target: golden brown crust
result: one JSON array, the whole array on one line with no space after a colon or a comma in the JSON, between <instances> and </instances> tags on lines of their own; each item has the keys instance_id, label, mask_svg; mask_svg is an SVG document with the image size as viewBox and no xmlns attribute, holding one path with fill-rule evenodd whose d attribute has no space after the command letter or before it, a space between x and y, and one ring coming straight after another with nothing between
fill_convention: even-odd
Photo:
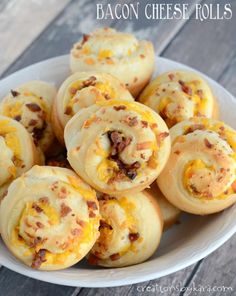
<instances>
[{"instance_id":1,"label":"golden brown crust","mask_svg":"<svg viewBox=\"0 0 236 296\"><path fill-rule=\"evenodd\" d=\"M84 35L83 39L74 45L71 51L70 60L70 65L72 73L79 71L90 71L92 70L104 72L112 74L122 80L132 94L132 95L137 96L150 79L154 69L154 51L152 43L144 40L138 41L132 34L122 33L110 28L104 28L102 29L97 29L89 35Z\"/></svg>"},{"instance_id":2,"label":"golden brown crust","mask_svg":"<svg viewBox=\"0 0 236 296\"><path fill-rule=\"evenodd\" d=\"M165 121L170 128L177 123L192 117L205 117L214 118L218 116L218 112L216 99L214 97L210 88L204 79L199 75L197 73L184 70L174 70L162 74L156 77L144 90L139 97L139 101L150 107L158 113Z\"/></svg>"},{"instance_id":3,"label":"golden brown crust","mask_svg":"<svg viewBox=\"0 0 236 296\"><path fill-rule=\"evenodd\" d=\"M164 166L169 155L170 147L170 142L168 130L163 120L154 112L149 108L136 102L130 102L111 101L94 105L77 113L68 123L65 129L65 141L68 153L68 159L71 165L78 174L92 186L96 189L101 192L118 196L127 193L141 191L154 181Z\"/></svg>"},{"instance_id":4,"label":"golden brown crust","mask_svg":"<svg viewBox=\"0 0 236 296\"><path fill-rule=\"evenodd\" d=\"M179 123L170 130L172 142L172 150L167 164L158 179L158 183L159 187L168 200L177 207L186 212L203 215L219 212L235 203L236 199L236 180L235 171L236 147L235 142L236 136L236 132L231 128L222 122L216 120L204 118L193 118L193 119Z\"/></svg>"},{"instance_id":5,"label":"golden brown crust","mask_svg":"<svg viewBox=\"0 0 236 296\"><path fill-rule=\"evenodd\" d=\"M123 195L123 197L114 197L106 195L99 195L99 202L101 215L100 236L96 243L93 247L88 257L90 263L107 267L121 267L136 264L144 261L152 256L159 244L162 233L163 225L163 221L161 212L157 202L150 194L145 191L134 194Z\"/></svg>"},{"instance_id":6,"label":"golden brown crust","mask_svg":"<svg viewBox=\"0 0 236 296\"><path fill-rule=\"evenodd\" d=\"M99 234L98 231L100 216L99 215L99 207L95 192L86 184L71 170L63 168L44 166L34 166L33 168L14 181L10 186L7 194L2 202L0 212L1 216L0 227L2 238L8 248L16 257L27 265L35 269L46 270L57 270L69 267L82 259L88 252L95 242Z\"/></svg>"}]
</instances>

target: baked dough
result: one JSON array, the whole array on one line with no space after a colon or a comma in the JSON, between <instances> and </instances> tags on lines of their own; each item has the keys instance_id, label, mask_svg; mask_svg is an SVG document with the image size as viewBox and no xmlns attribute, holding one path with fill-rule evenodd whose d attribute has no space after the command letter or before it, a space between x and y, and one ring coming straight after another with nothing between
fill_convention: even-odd
<instances>
[{"instance_id":1,"label":"baked dough","mask_svg":"<svg viewBox=\"0 0 236 296\"><path fill-rule=\"evenodd\" d=\"M165 123L158 114L146 106L136 102L107 101L96 104L80 111L67 123L65 130L65 141L69 163L76 172L87 182L98 191L109 194L116 195L120 195L126 193L141 191L156 179L167 161L170 151L170 139L168 130Z\"/></svg>"},{"instance_id":2,"label":"baked dough","mask_svg":"<svg viewBox=\"0 0 236 296\"><path fill-rule=\"evenodd\" d=\"M33 268L43 270L56 270L66 268L80 261L91 249L99 235L99 207L95 192L76 175L73 171L63 168L35 166L33 168L14 181L9 188L8 193L2 202L0 210L0 227L3 240L8 248L16 257L27 265Z\"/></svg>"},{"instance_id":3,"label":"baked dough","mask_svg":"<svg viewBox=\"0 0 236 296\"><path fill-rule=\"evenodd\" d=\"M41 148L43 152L47 152L53 141L54 137L51 122L51 114L52 104L53 100L56 95L56 90L54 86L45 82L41 81L31 81L26 83L15 88L0 102L0 114L5 116L10 117L20 122L28 131L33 137L36 144Z\"/></svg>"},{"instance_id":4,"label":"baked dough","mask_svg":"<svg viewBox=\"0 0 236 296\"><path fill-rule=\"evenodd\" d=\"M235 173L236 149L236 131L231 128L224 123L216 120L204 118L194 118L190 120L182 122L171 128L170 132L172 144L171 154L167 164L158 179L158 184L165 197L173 204L182 210L190 213L203 215L218 212L232 205L236 200L236 177Z\"/></svg>"},{"instance_id":5,"label":"baked dough","mask_svg":"<svg viewBox=\"0 0 236 296\"><path fill-rule=\"evenodd\" d=\"M14 120L10 118L4 116L0 116L0 201L6 193L7 189L9 185L12 181L23 173L30 169L34 164L42 164L43 161L35 146L32 138L26 130L21 124Z\"/></svg>"},{"instance_id":6,"label":"baked dough","mask_svg":"<svg viewBox=\"0 0 236 296\"><path fill-rule=\"evenodd\" d=\"M79 72L72 75L65 80L61 86L58 92L56 99L54 100L52 118L55 133L60 142L64 144L64 128L66 124L73 115L83 108L87 107L95 103L95 102L113 99L122 100L133 101L133 98L129 92L122 84L118 79L113 76L109 74L98 72Z\"/></svg>"},{"instance_id":7,"label":"baked dough","mask_svg":"<svg viewBox=\"0 0 236 296\"><path fill-rule=\"evenodd\" d=\"M121 80L127 87L132 94L136 97L149 81L152 75L154 68L154 56L155 58L154 49L152 43L144 40L138 40L131 34L116 31L115 29L107 28L101 28L96 30L89 35L84 35L82 40L81 40L73 46L70 56L70 65L72 73L84 71L92 71L90 70L105 72L112 74Z\"/></svg>"},{"instance_id":8,"label":"baked dough","mask_svg":"<svg viewBox=\"0 0 236 296\"><path fill-rule=\"evenodd\" d=\"M163 223L161 212L155 199L145 191L134 194L130 194L117 198L106 195L101 195L99 198L99 203L101 215L100 230L100 236L90 253L88 257L89 263L106 267L121 267L140 263L148 259L154 253L158 246L162 235Z\"/></svg>"},{"instance_id":9,"label":"baked dough","mask_svg":"<svg viewBox=\"0 0 236 296\"><path fill-rule=\"evenodd\" d=\"M159 189L156 182L155 182L150 185L150 188L146 189L149 194L150 194L156 199L161 210L164 222L164 230L166 230L168 229L176 223L177 223L181 213L181 211L173 205L167 200Z\"/></svg>"},{"instance_id":10,"label":"baked dough","mask_svg":"<svg viewBox=\"0 0 236 296\"><path fill-rule=\"evenodd\" d=\"M161 115L161 116L170 128L177 123L193 117L200 117L200 116L218 118L218 106L210 88L204 79L197 73L184 70L176 70L174 71L167 72L158 76L148 85L139 97L140 102L150 107Z\"/></svg>"}]
</instances>

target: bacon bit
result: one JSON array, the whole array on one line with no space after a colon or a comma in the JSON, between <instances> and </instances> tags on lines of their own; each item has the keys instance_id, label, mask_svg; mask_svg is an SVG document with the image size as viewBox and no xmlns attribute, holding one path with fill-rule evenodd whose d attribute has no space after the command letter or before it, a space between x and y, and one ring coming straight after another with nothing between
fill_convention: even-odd
<instances>
[{"instance_id":1,"label":"bacon bit","mask_svg":"<svg viewBox=\"0 0 236 296\"><path fill-rule=\"evenodd\" d=\"M41 197L39 200L39 202L43 203L47 203L48 205L49 201L48 197Z\"/></svg>"},{"instance_id":2,"label":"bacon bit","mask_svg":"<svg viewBox=\"0 0 236 296\"><path fill-rule=\"evenodd\" d=\"M61 187L59 192L58 193L58 197L62 199L65 199L67 197L68 193L67 189L65 188L67 187L62 186L64 187Z\"/></svg>"},{"instance_id":3,"label":"bacon bit","mask_svg":"<svg viewBox=\"0 0 236 296\"><path fill-rule=\"evenodd\" d=\"M98 195L97 193L97 199L100 201L107 200L105 201L110 200L117 200L116 197L114 197L104 193L103 194L99 193Z\"/></svg>"},{"instance_id":4,"label":"bacon bit","mask_svg":"<svg viewBox=\"0 0 236 296\"><path fill-rule=\"evenodd\" d=\"M130 233L129 235L129 239L132 243L133 242L139 239L140 236L138 232L136 233Z\"/></svg>"},{"instance_id":5,"label":"bacon bit","mask_svg":"<svg viewBox=\"0 0 236 296\"><path fill-rule=\"evenodd\" d=\"M61 209L60 214L62 218L67 216L72 210L71 208L66 205L67 204L62 203L61 205Z\"/></svg>"},{"instance_id":6,"label":"bacon bit","mask_svg":"<svg viewBox=\"0 0 236 296\"><path fill-rule=\"evenodd\" d=\"M211 149L213 147L213 143L212 145L207 138L204 138L204 143L207 148Z\"/></svg>"},{"instance_id":7,"label":"bacon bit","mask_svg":"<svg viewBox=\"0 0 236 296\"><path fill-rule=\"evenodd\" d=\"M131 118L129 117L127 120L127 122L130 127L137 126L138 124L138 120L136 116Z\"/></svg>"},{"instance_id":8,"label":"bacon bit","mask_svg":"<svg viewBox=\"0 0 236 296\"><path fill-rule=\"evenodd\" d=\"M92 76L87 79L88 80L83 81L82 86L83 87L95 86L96 83L94 82L98 79L94 76Z\"/></svg>"},{"instance_id":9,"label":"bacon bit","mask_svg":"<svg viewBox=\"0 0 236 296\"><path fill-rule=\"evenodd\" d=\"M37 120L33 119L31 119L29 123L29 126L33 126L37 124Z\"/></svg>"},{"instance_id":10,"label":"bacon bit","mask_svg":"<svg viewBox=\"0 0 236 296\"><path fill-rule=\"evenodd\" d=\"M133 81L135 84L138 80L138 78L136 77L134 77Z\"/></svg>"},{"instance_id":11,"label":"bacon bit","mask_svg":"<svg viewBox=\"0 0 236 296\"><path fill-rule=\"evenodd\" d=\"M40 222L36 222L36 226L39 228L44 228L44 225Z\"/></svg>"},{"instance_id":12,"label":"bacon bit","mask_svg":"<svg viewBox=\"0 0 236 296\"><path fill-rule=\"evenodd\" d=\"M113 227L109 224L104 221L105 220L100 220L100 223L99 230L103 229L101 228L106 228L110 230L113 230Z\"/></svg>"},{"instance_id":13,"label":"bacon bit","mask_svg":"<svg viewBox=\"0 0 236 296\"><path fill-rule=\"evenodd\" d=\"M175 76L173 73L170 73L168 76L171 81L173 81Z\"/></svg>"},{"instance_id":14,"label":"bacon bit","mask_svg":"<svg viewBox=\"0 0 236 296\"><path fill-rule=\"evenodd\" d=\"M169 133L167 132L164 132L160 133L157 137L159 145L165 138L169 136Z\"/></svg>"},{"instance_id":15,"label":"bacon bit","mask_svg":"<svg viewBox=\"0 0 236 296\"><path fill-rule=\"evenodd\" d=\"M152 144L152 142L151 141L147 141L145 142L137 143L137 150L143 150L151 148Z\"/></svg>"},{"instance_id":16,"label":"bacon bit","mask_svg":"<svg viewBox=\"0 0 236 296\"><path fill-rule=\"evenodd\" d=\"M145 57L145 55L141 54L140 55L140 56L143 60Z\"/></svg>"},{"instance_id":17,"label":"bacon bit","mask_svg":"<svg viewBox=\"0 0 236 296\"><path fill-rule=\"evenodd\" d=\"M31 249L32 248L34 248L39 244L40 244L44 241L46 240L44 240L40 237L36 237L36 239L35 237L33 243L30 244Z\"/></svg>"},{"instance_id":18,"label":"bacon bit","mask_svg":"<svg viewBox=\"0 0 236 296\"><path fill-rule=\"evenodd\" d=\"M178 150L174 151L175 154L179 155L181 152Z\"/></svg>"},{"instance_id":19,"label":"bacon bit","mask_svg":"<svg viewBox=\"0 0 236 296\"><path fill-rule=\"evenodd\" d=\"M39 213L43 212L43 209L40 207L35 203L33 203L32 208L35 209L36 212Z\"/></svg>"},{"instance_id":20,"label":"bacon bit","mask_svg":"<svg viewBox=\"0 0 236 296\"><path fill-rule=\"evenodd\" d=\"M97 210L98 208L96 202L92 201L87 201L87 205L89 209Z\"/></svg>"},{"instance_id":21,"label":"bacon bit","mask_svg":"<svg viewBox=\"0 0 236 296\"><path fill-rule=\"evenodd\" d=\"M224 126L220 126L219 128L222 132L223 130L224 132L225 128Z\"/></svg>"},{"instance_id":22,"label":"bacon bit","mask_svg":"<svg viewBox=\"0 0 236 296\"><path fill-rule=\"evenodd\" d=\"M95 218L96 216L96 214L92 211L89 212L89 217L91 218Z\"/></svg>"},{"instance_id":23,"label":"bacon bit","mask_svg":"<svg viewBox=\"0 0 236 296\"><path fill-rule=\"evenodd\" d=\"M113 131L108 133L108 136L112 144L112 149L111 154L112 156L122 152L130 143L131 142L131 138L127 138L123 136L122 135L120 132L116 131Z\"/></svg>"},{"instance_id":24,"label":"bacon bit","mask_svg":"<svg viewBox=\"0 0 236 296\"><path fill-rule=\"evenodd\" d=\"M143 128L147 128L148 126L148 122L147 121L143 121L142 119L141 123Z\"/></svg>"},{"instance_id":25,"label":"bacon bit","mask_svg":"<svg viewBox=\"0 0 236 296\"><path fill-rule=\"evenodd\" d=\"M73 110L72 111L72 107L71 106L67 106L65 111L64 114L69 115L71 115Z\"/></svg>"},{"instance_id":26,"label":"bacon bit","mask_svg":"<svg viewBox=\"0 0 236 296\"><path fill-rule=\"evenodd\" d=\"M35 103L30 103L26 104L26 106L29 110L33 112L37 112L41 111L41 110L40 106Z\"/></svg>"},{"instance_id":27,"label":"bacon bit","mask_svg":"<svg viewBox=\"0 0 236 296\"><path fill-rule=\"evenodd\" d=\"M112 99L109 94L105 93L107 94L104 94L104 98L107 100L111 100Z\"/></svg>"},{"instance_id":28,"label":"bacon bit","mask_svg":"<svg viewBox=\"0 0 236 296\"><path fill-rule=\"evenodd\" d=\"M117 111L124 110L126 109L126 106L122 105L118 106L114 106L113 109Z\"/></svg>"},{"instance_id":29,"label":"bacon bit","mask_svg":"<svg viewBox=\"0 0 236 296\"><path fill-rule=\"evenodd\" d=\"M76 228L72 230L71 233L73 236L79 236L81 233L82 232L81 229Z\"/></svg>"},{"instance_id":30,"label":"bacon bit","mask_svg":"<svg viewBox=\"0 0 236 296\"><path fill-rule=\"evenodd\" d=\"M83 38L81 44L82 45L83 45L89 40L90 36L91 35L85 34L83 34Z\"/></svg>"},{"instance_id":31,"label":"bacon bit","mask_svg":"<svg viewBox=\"0 0 236 296\"><path fill-rule=\"evenodd\" d=\"M195 194L199 194L200 193L195 186L196 185L190 184L190 186L189 186Z\"/></svg>"},{"instance_id":32,"label":"bacon bit","mask_svg":"<svg viewBox=\"0 0 236 296\"><path fill-rule=\"evenodd\" d=\"M120 254L119 253L115 253L115 254L110 255L110 259L113 261L120 259Z\"/></svg>"},{"instance_id":33,"label":"bacon bit","mask_svg":"<svg viewBox=\"0 0 236 296\"><path fill-rule=\"evenodd\" d=\"M94 65L95 63L94 59L90 58L87 58L83 61L87 64L90 65Z\"/></svg>"},{"instance_id":34,"label":"bacon bit","mask_svg":"<svg viewBox=\"0 0 236 296\"><path fill-rule=\"evenodd\" d=\"M53 191L57 189L58 189L58 181L55 181L53 184L52 182L51 189Z\"/></svg>"},{"instance_id":35,"label":"bacon bit","mask_svg":"<svg viewBox=\"0 0 236 296\"><path fill-rule=\"evenodd\" d=\"M195 124L191 126L185 131L184 135L186 135L193 132L197 130L204 130L205 128L206 127L202 124Z\"/></svg>"},{"instance_id":36,"label":"bacon bit","mask_svg":"<svg viewBox=\"0 0 236 296\"><path fill-rule=\"evenodd\" d=\"M180 80L179 81L180 86L181 84L182 91L188 94L188 95L192 95L192 89L188 86L186 85L184 81Z\"/></svg>"},{"instance_id":37,"label":"bacon bit","mask_svg":"<svg viewBox=\"0 0 236 296\"><path fill-rule=\"evenodd\" d=\"M97 265L99 260L99 258L95 256L95 255L91 253L88 258L88 263L92 265Z\"/></svg>"},{"instance_id":38,"label":"bacon bit","mask_svg":"<svg viewBox=\"0 0 236 296\"><path fill-rule=\"evenodd\" d=\"M33 258L31 267L35 269L38 269L44 261L45 263L46 261L46 250L44 249L40 249L39 251L34 254L34 258Z\"/></svg>"},{"instance_id":39,"label":"bacon bit","mask_svg":"<svg viewBox=\"0 0 236 296\"><path fill-rule=\"evenodd\" d=\"M152 125L151 123L151 128L154 129L158 127L159 126L155 123L153 123Z\"/></svg>"},{"instance_id":40,"label":"bacon bit","mask_svg":"<svg viewBox=\"0 0 236 296\"><path fill-rule=\"evenodd\" d=\"M13 118L17 121L20 121L21 119L21 115L18 115Z\"/></svg>"},{"instance_id":41,"label":"bacon bit","mask_svg":"<svg viewBox=\"0 0 236 296\"><path fill-rule=\"evenodd\" d=\"M233 190L235 194L236 192L236 181L234 181L231 185L231 186Z\"/></svg>"},{"instance_id":42,"label":"bacon bit","mask_svg":"<svg viewBox=\"0 0 236 296\"><path fill-rule=\"evenodd\" d=\"M60 245L60 248L64 250L68 247L68 243L66 242L64 242L64 243Z\"/></svg>"},{"instance_id":43,"label":"bacon bit","mask_svg":"<svg viewBox=\"0 0 236 296\"><path fill-rule=\"evenodd\" d=\"M17 91L13 90L11 90L11 93L13 97L16 97L21 94Z\"/></svg>"},{"instance_id":44,"label":"bacon bit","mask_svg":"<svg viewBox=\"0 0 236 296\"><path fill-rule=\"evenodd\" d=\"M86 223L85 221L76 219L76 223L82 227L82 228L85 227Z\"/></svg>"},{"instance_id":45,"label":"bacon bit","mask_svg":"<svg viewBox=\"0 0 236 296\"><path fill-rule=\"evenodd\" d=\"M203 92L204 91L200 89L198 91L197 89L197 94L202 100L203 98L203 94L204 96Z\"/></svg>"},{"instance_id":46,"label":"bacon bit","mask_svg":"<svg viewBox=\"0 0 236 296\"><path fill-rule=\"evenodd\" d=\"M46 130L47 124L45 121L42 128L38 128L34 127L33 130L33 135L34 139L36 142L37 143L43 136L45 128Z\"/></svg>"}]
</instances>

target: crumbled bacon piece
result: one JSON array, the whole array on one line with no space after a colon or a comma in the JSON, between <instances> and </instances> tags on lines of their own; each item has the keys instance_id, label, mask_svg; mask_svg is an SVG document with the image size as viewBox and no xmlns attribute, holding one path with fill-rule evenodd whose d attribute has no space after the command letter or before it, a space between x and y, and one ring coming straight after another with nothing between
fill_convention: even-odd
<instances>
[{"instance_id":1,"label":"crumbled bacon piece","mask_svg":"<svg viewBox=\"0 0 236 296\"><path fill-rule=\"evenodd\" d=\"M97 80L95 76L92 76L87 79L88 80L83 81L82 86L82 87L86 87L93 86L95 85L95 81Z\"/></svg>"},{"instance_id":2,"label":"crumbled bacon piece","mask_svg":"<svg viewBox=\"0 0 236 296\"><path fill-rule=\"evenodd\" d=\"M123 136L120 132L116 131L113 131L108 133L108 136L112 144L112 148L111 155L115 155L122 152L130 143L131 142L131 138L127 138Z\"/></svg>"},{"instance_id":3,"label":"crumbled bacon piece","mask_svg":"<svg viewBox=\"0 0 236 296\"><path fill-rule=\"evenodd\" d=\"M171 81L174 80L175 75L172 73L171 72L168 76Z\"/></svg>"},{"instance_id":4,"label":"crumbled bacon piece","mask_svg":"<svg viewBox=\"0 0 236 296\"><path fill-rule=\"evenodd\" d=\"M143 128L147 128L148 126L148 122L143 120L141 122Z\"/></svg>"},{"instance_id":5,"label":"crumbled bacon piece","mask_svg":"<svg viewBox=\"0 0 236 296\"><path fill-rule=\"evenodd\" d=\"M39 202L45 203L49 203L49 201L48 197L41 197L39 200Z\"/></svg>"},{"instance_id":6,"label":"crumbled bacon piece","mask_svg":"<svg viewBox=\"0 0 236 296\"><path fill-rule=\"evenodd\" d=\"M210 149L213 147L213 143L212 145L206 137L204 140L204 142L205 146Z\"/></svg>"},{"instance_id":7,"label":"crumbled bacon piece","mask_svg":"<svg viewBox=\"0 0 236 296\"><path fill-rule=\"evenodd\" d=\"M106 228L112 230L113 229L111 225L107 223L103 220L100 220L100 223L99 230L103 229L101 228Z\"/></svg>"},{"instance_id":8,"label":"crumbled bacon piece","mask_svg":"<svg viewBox=\"0 0 236 296\"><path fill-rule=\"evenodd\" d=\"M72 230L71 233L73 236L79 236L81 233L81 229L77 228L76 228Z\"/></svg>"},{"instance_id":9,"label":"crumbled bacon piece","mask_svg":"<svg viewBox=\"0 0 236 296\"><path fill-rule=\"evenodd\" d=\"M235 194L236 192L236 181L234 181L231 186L234 192Z\"/></svg>"},{"instance_id":10,"label":"crumbled bacon piece","mask_svg":"<svg viewBox=\"0 0 236 296\"><path fill-rule=\"evenodd\" d=\"M41 110L40 106L35 103L27 103L26 106L29 110L33 112L37 112L41 111Z\"/></svg>"},{"instance_id":11,"label":"crumbled bacon piece","mask_svg":"<svg viewBox=\"0 0 236 296\"><path fill-rule=\"evenodd\" d=\"M36 222L36 226L39 228L44 228L44 225L40 222Z\"/></svg>"},{"instance_id":12,"label":"crumbled bacon piece","mask_svg":"<svg viewBox=\"0 0 236 296\"><path fill-rule=\"evenodd\" d=\"M184 135L186 135L195 131L196 130L204 130L205 128L206 127L202 124L195 124L191 126L185 131Z\"/></svg>"},{"instance_id":13,"label":"crumbled bacon piece","mask_svg":"<svg viewBox=\"0 0 236 296\"><path fill-rule=\"evenodd\" d=\"M113 261L120 259L120 254L119 253L115 253L115 254L110 255L110 259Z\"/></svg>"},{"instance_id":14,"label":"crumbled bacon piece","mask_svg":"<svg viewBox=\"0 0 236 296\"><path fill-rule=\"evenodd\" d=\"M35 126L37 124L37 120L33 119L32 118L29 122L29 126Z\"/></svg>"},{"instance_id":15,"label":"crumbled bacon piece","mask_svg":"<svg viewBox=\"0 0 236 296\"><path fill-rule=\"evenodd\" d=\"M72 111L72 107L71 106L67 106L65 111L64 114L69 115L71 115L73 110Z\"/></svg>"},{"instance_id":16,"label":"crumbled bacon piece","mask_svg":"<svg viewBox=\"0 0 236 296\"><path fill-rule=\"evenodd\" d=\"M90 253L88 259L88 263L92 265L97 265L99 260L99 258L94 255L95 254Z\"/></svg>"},{"instance_id":17,"label":"crumbled bacon piece","mask_svg":"<svg viewBox=\"0 0 236 296\"><path fill-rule=\"evenodd\" d=\"M114 108L114 110L118 111L127 109L126 108L126 106L124 105L118 105L120 106L116 106L112 107Z\"/></svg>"},{"instance_id":18,"label":"crumbled bacon piece","mask_svg":"<svg viewBox=\"0 0 236 296\"><path fill-rule=\"evenodd\" d=\"M204 96L203 91L202 89L198 89L197 91L197 95L201 98L199 99L203 99L203 94Z\"/></svg>"},{"instance_id":19,"label":"crumbled bacon piece","mask_svg":"<svg viewBox=\"0 0 236 296\"><path fill-rule=\"evenodd\" d=\"M92 201L87 201L87 205L89 209L97 210L98 208L96 202Z\"/></svg>"},{"instance_id":20,"label":"crumbled bacon piece","mask_svg":"<svg viewBox=\"0 0 236 296\"><path fill-rule=\"evenodd\" d=\"M11 93L13 97L16 97L21 94L17 91L13 90L11 90Z\"/></svg>"},{"instance_id":21,"label":"crumbled bacon piece","mask_svg":"<svg viewBox=\"0 0 236 296\"><path fill-rule=\"evenodd\" d=\"M43 212L43 209L40 207L35 203L33 203L32 208L35 209L36 212L39 213Z\"/></svg>"},{"instance_id":22,"label":"crumbled bacon piece","mask_svg":"<svg viewBox=\"0 0 236 296\"><path fill-rule=\"evenodd\" d=\"M133 242L139 239L140 236L138 232L136 233L130 233L129 235L129 239L132 243Z\"/></svg>"},{"instance_id":23,"label":"crumbled bacon piece","mask_svg":"<svg viewBox=\"0 0 236 296\"><path fill-rule=\"evenodd\" d=\"M61 217L66 217L72 210L70 207L63 203L61 205L61 209L60 213Z\"/></svg>"},{"instance_id":24,"label":"crumbled bacon piece","mask_svg":"<svg viewBox=\"0 0 236 296\"><path fill-rule=\"evenodd\" d=\"M91 36L87 34L83 34L83 39L81 43L81 45L82 45L88 41L90 37Z\"/></svg>"},{"instance_id":25,"label":"crumbled bacon piece","mask_svg":"<svg viewBox=\"0 0 236 296\"><path fill-rule=\"evenodd\" d=\"M21 115L18 115L13 118L17 121L20 121L21 119Z\"/></svg>"},{"instance_id":26,"label":"crumbled bacon piece","mask_svg":"<svg viewBox=\"0 0 236 296\"><path fill-rule=\"evenodd\" d=\"M34 258L33 258L31 267L35 269L37 269L41 266L43 262L46 262L46 250L44 249L40 249L39 251L34 254Z\"/></svg>"},{"instance_id":27,"label":"crumbled bacon piece","mask_svg":"<svg viewBox=\"0 0 236 296\"><path fill-rule=\"evenodd\" d=\"M147 141L145 142L137 143L137 150L143 150L151 148L152 142L151 141Z\"/></svg>"},{"instance_id":28,"label":"crumbled bacon piece","mask_svg":"<svg viewBox=\"0 0 236 296\"><path fill-rule=\"evenodd\" d=\"M140 55L140 56L143 60L145 57L145 55L141 54Z\"/></svg>"},{"instance_id":29,"label":"crumbled bacon piece","mask_svg":"<svg viewBox=\"0 0 236 296\"><path fill-rule=\"evenodd\" d=\"M77 90L77 89L73 87L72 86L69 90L71 94L74 94L72 95L76 94Z\"/></svg>"},{"instance_id":30,"label":"crumbled bacon piece","mask_svg":"<svg viewBox=\"0 0 236 296\"><path fill-rule=\"evenodd\" d=\"M161 143L165 138L169 136L169 133L167 132L163 132L159 134L158 137L158 142Z\"/></svg>"},{"instance_id":31,"label":"crumbled bacon piece","mask_svg":"<svg viewBox=\"0 0 236 296\"><path fill-rule=\"evenodd\" d=\"M188 94L188 95L192 95L192 89L188 86L186 85L184 81L180 80L179 81L180 86L181 84L182 91Z\"/></svg>"},{"instance_id":32,"label":"crumbled bacon piece","mask_svg":"<svg viewBox=\"0 0 236 296\"><path fill-rule=\"evenodd\" d=\"M137 126L138 124L138 120L136 116L135 117L131 117L127 118L127 122L130 127Z\"/></svg>"}]
</instances>

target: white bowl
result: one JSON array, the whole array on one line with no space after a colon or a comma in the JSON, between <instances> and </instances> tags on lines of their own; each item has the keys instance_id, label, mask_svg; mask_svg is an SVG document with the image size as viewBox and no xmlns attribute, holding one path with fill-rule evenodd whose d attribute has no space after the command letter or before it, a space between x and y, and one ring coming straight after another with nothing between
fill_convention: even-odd
<instances>
[{"instance_id":1,"label":"white bowl","mask_svg":"<svg viewBox=\"0 0 236 296\"><path fill-rule=\"evenodd\" d=\"M90 287L107 287L131 284L145 281L161 277L177 271L192 264L206 256L218 248L232 236L236 231L236 205L221 213L214 215L204 217L184 214L181 219L181 223L163 234L161 244L156 253L147 261L138 265L123 268L111 269L97 268L87 265L86 262L82 262L73 267L62 271L44 272L32 270L22 264L10 254L2 242L0 240L0 263L12 270L30 277L48 282L64 285ZM62 56L41 62L21 70L4 79L0 83L0 98L4 96L11 89L24 82L35 79L39 79L54 83L57 87L69 74L68 56ZM231 94L216 82L205 76L212 88L219 102L221 119L236 129L235 115L236 105L236 101ZM156 71L155 75L170 70L183 68L190 69L190 68L178 63L157 56L156 61Z\"/></svg>"}]
</instances>

